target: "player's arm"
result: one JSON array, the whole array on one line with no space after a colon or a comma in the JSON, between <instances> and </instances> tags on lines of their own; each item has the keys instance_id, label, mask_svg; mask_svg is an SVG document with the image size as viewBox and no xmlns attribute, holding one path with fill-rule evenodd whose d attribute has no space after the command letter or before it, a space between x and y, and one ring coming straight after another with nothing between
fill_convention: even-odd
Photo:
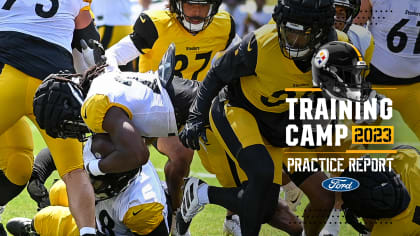
<instances>
[{"instance_id":1,"label":"player's arm","mask_svg":"<svg viewBox=\"0 0 420 236\"><path fill-rule=\"evenodd\" d=\"M91 65L89 64L95 63L94 59L89 61L94 61L88 63L85 57L82 52L83 48L81 44L81 40L90 43L90 40L95 40L99 42L100 40L100 36L95 26L88 7L80 10L79 15L75 19L75 29L73 35L72 43L71 45L73 50L72 52L74 64L77 73L82 73L88 69ZM104 52L102 51L96 51L96 53L101 54ZM96 55L91 55L92 58ZM93 47L92 43L90 46Z\"/></svg>"},{"instance_id":2,"label":"player's arm","mask_svg":"<svg viewBox=\"0 0 420 236\"><path fill-rule=\"evenodd\" d=\"M212 100L226 84L230 84L241 77L255 74L255 71L257 59L257 43L254 34L248 34L240 44L233 47L225 53L222 57L218 59L209 71L202 83L195 99L190 109L190 113L186 125L180 135L180 139L185 146L196 150L200 149L198 137L205 135L204 125L208 124L208 116Z\"/></svg>"},{"instance_id":3,"label":"player's arm","mask_svg":"<svg viewBox=\"0 0 420 236\"><path fill-rule=\"evenodd\" d=\"M196 99L193 104L189 114L198 115L207 120L212 99L214 98L225 85L232 83L235 79L239 79L240 77L255 74L255 70L257 58L257 43L253 34L249 34L241 43L228 50L222 57L218 59L209 71L202 83L198 92Z\"/></svg>"},{"instance_id":4,"label":"player's arm","mask_svg":"<svg viewBox=\"0 0 420 236\"><path fill-rule=\"evenodd\" d=\"M368 20L370 20L372 15L372 4L370 0L362 0L359 14L357 15L353 21L354 24L357 24L363 26L367 24Z\"/></svg>"},{"instance_id":5,"label":"player's arm","mask_svg":"<svg viewBox=\"0 0 420 236\"><path fill-rule=\"evenodd\" d=\"M82 9L79 13L79 14L75 19L75 28L73 36L72 44L72 48L76 48L77 49L81 52L82 51L82 47L80 44L81 39L84 39L88 43L90 38L91 39L99 41L100 40L100 36L98 31L97 31L92 18L89 11L88 10L84 10Z\"/></svg>"},{"instance_id":6,"label":"player's arm","mask_svg":"<svg viewBox=\"0 0 420 236\"><path fill-rule=\"evenodd\" d=\"M148 50L152 48L154 44L158 37L158 33L156 28L153 22L147 14L141 13L135 23L133 28L133 32L129 35L125 37L106 51L107 63L111 65L111 67L116 67L119 65L124 65L133 60L141 54L145 54Z\"/></svg>"},{"instance_id":7,"label":"player's arm","mask_svg":"<svg viewBox=\"0 0 420 236\"><path fill-rule=\"evenodd\" d=\"M119 107L113 106L106 113L102 124L102 128L109 133L110 137L115 148L115 150L108 154L106 158L101 159L98 163L99 170L104 173L116 173L125 172L139 167L145 164L149 157L149 151L142 137L134 125L125 111Z\"/></svg>"}]
</instances>

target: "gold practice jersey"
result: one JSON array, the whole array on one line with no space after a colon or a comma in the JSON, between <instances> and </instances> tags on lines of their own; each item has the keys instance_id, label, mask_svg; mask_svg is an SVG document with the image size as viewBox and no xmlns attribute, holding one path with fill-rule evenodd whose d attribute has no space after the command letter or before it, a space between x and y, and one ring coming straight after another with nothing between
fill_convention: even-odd
<instances>
[{"instance_id":1,"label":"gold practice jersey","mask_svg":"<svg viewBox=\"0 0 420 236\"><path fill-rule=\"evenodd\" d=\"M235 36L235 25L231 16L226 12L222 11L216 14L207 28L194 35L187 31L182 25L176 17L176 14L166 10L156 10L154 11L147 11L141 14L134 25L134 31L131 35L131 38L136 47L142 54L140 57L139 68L140 72L154 71L158 69L159 63L170 43L174 43L176 47L176 75L189 79L202 81L210 67L212 59L217 52L225 50L228 47Z\"/></svg>"}]
</instances>

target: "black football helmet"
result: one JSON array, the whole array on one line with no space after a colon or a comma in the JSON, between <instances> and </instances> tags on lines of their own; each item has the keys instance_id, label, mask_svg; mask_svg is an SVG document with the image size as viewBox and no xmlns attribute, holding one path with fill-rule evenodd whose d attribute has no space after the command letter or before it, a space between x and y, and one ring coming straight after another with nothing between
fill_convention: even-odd
<instances>
[{"instance_id":1,"label":"black football helmet","mask_svg":"<svg viewBox=\"0 0 420 236\"><path fill-rule=\"evenodd\" d=\"M327 41L329 33L332 29L334 22L335 8L334 10L333 0L278 0L278 3L274 9L273 18L277 26L279 42L282 53L287 57L294 60L306 60L311 58L313 51Z\"/></svg>"},{"instance_id":2,"label":"black football helmet","mask_svg":"<svg viewBox=\"0 0 420 236\"><path fill-rule=\"evenodd\" d=\"M352 44L339 41L333 41L321 46L318 51L314 55L312 61L312 70L313 86L321 88L323 93L326 98L334 98L338 100L349 100L357 102L363 102L368 99L371 91L370 83L367 82L365 78L365 73L368 67L361 54Z\"/></svg>"},{"instance_id":3,"label":"black football helmet","mask_svg":"<svg viewBox=\"0 0 420 236\"><path fill-rule=\"evenodd\" d=\"M130 183L139 175L141 171L141 167L125 172L117 173L106 173L105 175L101 175L95 176L89 173L90 181L94 189L95 197L96 201L99 201L111 198L126 190ZM108 134L94 134L88 140L85 145L83 152L84 158L88 155L93 156L97 159L107 158L106 156L102 157L102 155L98 153L93 153L92 148L93 143L96 137L101 136L106 137L110 140ZM99 144L101 145L107 145L106 144Z\"/></svg>"},{"instance_id":4,"label":"black football helmet","mask_svg":"<svg viewBox=\"0 0 420 236\"><path fill-rule=\"evenodd\" d=\"M352 172L347 168L340 176L352 178L358 181L361 185L356 189L351 191L343 192L342 197L343 203L342 208L345 214L346 221L361 234L367 233L367 228L356 219L360 217L372 219L390 218L395 217L406 209L410 202L411 198L406 187L403 182L393 169L378 172L373 171L371 166L366 166L366 172ZM372 158L367 155L356 161L362 161L363 158Z\"/></svg>"},{"instance_id":5,"label":"black football helmet","mask_svg":"<svg viewBox=\"0 0 420 236\"><path fill-rule=\"evenodd\" d=\"M91 174L89 175L91 183L93 187L95 195L95 200L100 201L108 199L113 197L126 190L129 185L141 172L141 168L137 168L130 171L121 173L114 173L110 174L110 173L104 175L94 176Z\"/></svg>"},{"instance_id":6,"label":"black football helmet","mask_svg":"<svg viewBox=\"0 0 420 236\"><path fill-rule=\"evenodd\" d=\"M210 24L213 19L214 15L216 15L221 4L223 0L170 0L170 11L176 13L177 18L187 31L193 34L195 34L203 30ZM209 11L206 17L198 19L196 20L201 20L201 23L197 24L190 23L186 18L189 18L184 13L183 7L183 3L196 4L206 5L210 5Z\"/></svg>"},{"instance_id":7,"label":"black football helmet","mask_svg":"<svg viewBox=\"0 0 420 236\"><path fill-rule=\"evenodd\" d=\"M344 28L342 30L343 32L347 32L356 16L359 14L361 4L361 0L334 0L334 3L335 7L340 6L344 8L346 12L346 16L345 20L338 18L340 17L335 16L335 20L336 24L338 22L344 24Z\"/></svg>"}]
</instances>

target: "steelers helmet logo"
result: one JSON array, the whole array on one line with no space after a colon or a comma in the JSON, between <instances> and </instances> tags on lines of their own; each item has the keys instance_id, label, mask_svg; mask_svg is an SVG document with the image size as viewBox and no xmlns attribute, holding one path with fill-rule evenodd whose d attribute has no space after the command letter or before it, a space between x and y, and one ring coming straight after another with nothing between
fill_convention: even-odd
<instances>
[{"instance_id":1,"label":"steelers helmet logo","mask_svg":"<svg viewBox=\"0 0 420 236\"><path fill-rule=\"evenodd\" d=\"M315 57L314 62L315 66L318 68L322 68L327 62L329 57L329 53L328 50L324 49L323 49L319 51Z\"/></svg>"}]
</instances>

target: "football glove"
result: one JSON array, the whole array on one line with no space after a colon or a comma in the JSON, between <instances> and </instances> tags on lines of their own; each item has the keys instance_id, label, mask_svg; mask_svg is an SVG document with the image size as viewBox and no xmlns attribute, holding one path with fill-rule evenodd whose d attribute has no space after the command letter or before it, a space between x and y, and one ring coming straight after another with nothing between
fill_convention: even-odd
<instances>
[{"instance_id":1,"label":"football glove","mask_svg":"<svg viewBox=\"0 0 420 236\"><path fill-rule=\"evenodd\" d=\"M44 80L38 88L35 94L33 104L33 111L37 122L40 128L45 130L48 135L54 138L78 138L79 140L84 139L84 134L89 132L80 115L80 110L84 98L79 86L69 78L71 74L52 74Z\"/></svg>"},{"instance_id":2,"label":"football glove","mask_svg":"<svg viewBox=\"0 0 420 236\"><path fill-rule=\"evenodd\" d=\"M82 38L80 42L82 49L82 54L85 62L89 68L96 65L101 65L106 63L105 51L102 45L102 44L95 40L91 39L89 39L88 43L83 39Z\"/></svg>"},{"instance_id":3,"label":"football glove","mask_svg":"<svg viewBox=\"0 0 420 236\"><path fill-rule=\"evenodd\" d=\"M208 141L206 135L206 123L199 118L201 117L195 116L191 116L191 114L190 113L190 117L184 127L179 136L181 141L185 147L190 148L194 150L200 150L200 136L206 145Z\"/></svg>"}]
</instances>

